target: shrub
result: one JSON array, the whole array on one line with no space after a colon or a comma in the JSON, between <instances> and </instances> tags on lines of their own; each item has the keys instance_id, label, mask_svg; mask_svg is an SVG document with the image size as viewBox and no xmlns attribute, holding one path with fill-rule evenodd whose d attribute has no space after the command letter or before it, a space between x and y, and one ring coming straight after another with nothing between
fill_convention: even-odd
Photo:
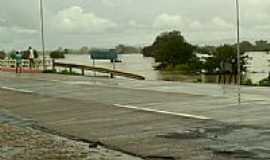
<instances>
[{"instance_id":1,"label":"shrub","mask_svg":"<svg viewBox=\"0 0 270 160\"><path fill-rule=\"evenodd\" d=\"M9 53L9 58L14 59L16 58L16 54L15 51L13 51Z\"/></svg>"},{"instance_id":2,"label":"shrub","mask_svg":"<svg viewBox=\"0 0 270 160\"><path fill-rule=\"evenodd\" d=\"M52 69L53 70L44 70L43 73L57 73L57 71Z\"/></svg>"},{"instance_id":3,"label":"shrub","mask_svg":"<svg viewBox=\"0 0 270 160\"><path fill-rule=\"evenodd\" d=\"M0 59L5 59L6 57L6 53L4 51L0 51Z\"/></svg>"},{"instance_id":4,"label":"shrub","mask_svg":"<svg viewBox=\"0 0 270 160\"><path fill-rule=\"evenodd\" d=\"M186 64L178 64L180 65L176 65L175 70L178 71L186 73L190 72L191 70L190 66Z\"/></svg>"},{"instance_id":5,"label":"shrub","mask_svg":"<svg viewBox=\"0 0 270 160\"><path fill-rule=\"evenodd\" d=\"M254 85L251 79L248 79L244 81L243 80L242 85L248 85L249 86Z\"/></svg>"},{"instance_id":6,"label":"shrub","mask_svg":"<svg viewBox=\"0 0 270 160\"><path fill-rule=\"evenodd\" d=\"M260 81L259 84L261 86L270 86L270 77L269 77L267 78L266 78Z\"/></svg>"},{"instance_id":7,"label":"shrub","mask_svg":"<svg viewBox=\"0 0 270 160\"><path fill-rule=\"evenodd\" d=\"M52 51L50 54L50 58L55 59L60 59L65 58L65 52L63 52L58 50L56 51Z\"/></svg>"}]
</instances>

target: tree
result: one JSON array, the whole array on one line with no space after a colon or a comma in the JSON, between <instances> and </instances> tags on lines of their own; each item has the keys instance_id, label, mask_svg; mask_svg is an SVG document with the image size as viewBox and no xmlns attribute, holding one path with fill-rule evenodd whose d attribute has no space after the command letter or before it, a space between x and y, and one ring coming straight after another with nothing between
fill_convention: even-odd
<instances>
[{"instance_id":1,"label":"tree","mask_svg":"<svg viewBox=\"0 0 270 160\"><path fill-rule=\"evenodd\" d=\"M64 54L69 54L70 52L70 50L66 48L64 50Z\"/></svg>"},{"instance_id":2,"label":"tree","mask_svg":"<svg viewBox=\"0 0 270 160\"><path fill-rule=\"evenodd\" d=\"M5 59L6 57L6 53L4 51L0 51L0 59Z\"/></svg>"},{"instance_id":3,"label":"tree","mask_svg":"<svg viewBox=\"0 0 270 160\"><path fill-rule=\"evenodd\" d=\"M141 52L140 49L132 46L122 45L124 44L120 44L116 46L115 49L117 53L122 54L127 54L140 53Z\"/></svg>"},{"instance_id":4,"label":"tree","mask_svg":"<svg viewBox=\"0 0 270 160\"><path fill-rule=\"evenodd\" d=\"M10 50L12 51L8 52L8 57L12 59L15 59L16 55L16 51L14 50Z\"/></svg>"},{"instance_id":5,"label":"tree","mask_svg":"<svg viewBox=\"0 0 270 160\"><path fill-rule=\"evenodd\" d=\"M244 41L240 43L241 52L242 51L252 51L254 48L253 44L248 41Z\"/></svg>"},{"instance_id":6,"label":"tree","mask_svg":"<svg viewBox=\"0 0 270 160\"><path fill-rule=\"evenodd\" d=\"M152 46L145 46L142 50L142 55L143 53L144 57L154 57L154 47Z\"/></svg>"},{"instance_id":7,"label":"tree","mask_svg":"<svg viewBox=\"0 0 270 160\"><path fill-rule=\"evenodd\" d=\"M54 52L53 50L50 54L50 58L55 59L60 59L65 58L65 52L64 51L56 50Z\"/></svg>"},{"instance_id":8,"label":"tree","mask_svg":"<svg viewBox=\"0 0 270 160\"><path fill-rule=\"evenodd\" d=\"M148 56L152 56L155 58L156 62L160 62L161 69L169 66L176 67L176 65L187 65L191 63L191 62L195 57L194 51L195 47L194 47L186 41L179 31L173 31L171 32L165 32L158 36L152 46L145 47L143 50L144 55Z\"/></svg>"},{"instance_id":9,"label":"tree","mask_svg":"<svg viewBox=\"0 0 270 160\"><path fill-rule=\"evenodd\" d=\"M214 73L216 69L219 69L219 71L224 72L229 72L235 74L237 73L237 51L235 47L235 45L224 45L217 47L215 51L210 54L212 56L206 59L206 63L204 65L204 69L208 71L208 73ZM244 52L241 52L241 63L240 61L241 67L241 71L246 71L245 65L247 62L247 56L244 56ZM230 67L225 67L228 66Z\"/></svg>"},{"instance_id":10,"label":"tree","mask_svg":"<svg viewBox=\"0 0 270 160\"><path fill-rule=\"evenodd\" d=\"M80 54L85 54L89 52L89 48L85 46L83 46L79 51Z\"/></svg>"}]
</instances>

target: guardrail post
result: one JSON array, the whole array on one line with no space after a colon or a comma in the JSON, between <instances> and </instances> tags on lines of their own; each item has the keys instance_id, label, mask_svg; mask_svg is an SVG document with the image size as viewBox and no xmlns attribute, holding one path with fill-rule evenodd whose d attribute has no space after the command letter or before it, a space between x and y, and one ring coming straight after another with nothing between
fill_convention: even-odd
<instances>
[{"instance_id":1,"label":"guardrail post","mask_svg":"<svg viewBox=\"0 0 270 160\"><path fill-rule=\"evenodd\" d=\"M72 73L72 67L70 65L69 70L69 72Z\"/></svg>"}]
</instances>

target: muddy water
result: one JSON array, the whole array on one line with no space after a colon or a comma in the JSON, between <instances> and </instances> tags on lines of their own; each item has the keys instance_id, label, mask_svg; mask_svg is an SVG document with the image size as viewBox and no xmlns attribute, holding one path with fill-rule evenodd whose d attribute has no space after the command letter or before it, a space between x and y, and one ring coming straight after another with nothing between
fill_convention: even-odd
<instances>
[{"instance_id":1,"label":"muddy water","mask_svg":"<svg viewBox=\"0 0 270 160\"><path fill-rule=\"evenodd\" d=\"M130 54L126 55L121 55L119 56L123 63L116 63L116 69L127 72L138 74L144 76L148 80L157 80L180 81L184 81L193 82L203 77L199 76L190 76L184 75L180 73L174 72L162 72L154 70L153 66L157 65L156 64L153 58L145 57L140 54ZM258 82L262 79L267 77L270 70L268 59L270 59L270 55L265 52L248 52L247 55L252 58L249 61L249 67L248 65L249 73L245 76L250 79L254 82ZM64 62L75 63L79 64L92 65L92 61L88 55L67 55L65 59L59 61ZM108 68L113 68L112 64L107 61L96 61L96 66ZM203 79L209 80L211 82L215 81L215 77L204 77Z\"/></svg>"}]
</instances>

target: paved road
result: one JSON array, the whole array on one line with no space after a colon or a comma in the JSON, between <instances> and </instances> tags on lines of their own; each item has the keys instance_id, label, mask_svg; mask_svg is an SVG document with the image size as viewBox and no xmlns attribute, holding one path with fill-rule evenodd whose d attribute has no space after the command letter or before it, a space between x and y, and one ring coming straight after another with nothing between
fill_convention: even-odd
<instances>
[{"instance_id":1,"label":"paved road","mask_svg":"<svg viewBox=\"0 0 270 160\"><path fill-rule=\"evenodd\" d=\"M269 88L243 88L243 104L239 106L236 102L235 87L229 86L207 85L169 82L124 80L118 79L111 80L99 78L36 74L32 75L17 75L0 72L0 93L1 101L0 108L11 113L36 120L43 126L65 134L100 142L112 148L145 157L155 159L159 158L208 160L209 159L269 159L270 145L269 119L270 107Z\"/></svg>"}]
</instances>

